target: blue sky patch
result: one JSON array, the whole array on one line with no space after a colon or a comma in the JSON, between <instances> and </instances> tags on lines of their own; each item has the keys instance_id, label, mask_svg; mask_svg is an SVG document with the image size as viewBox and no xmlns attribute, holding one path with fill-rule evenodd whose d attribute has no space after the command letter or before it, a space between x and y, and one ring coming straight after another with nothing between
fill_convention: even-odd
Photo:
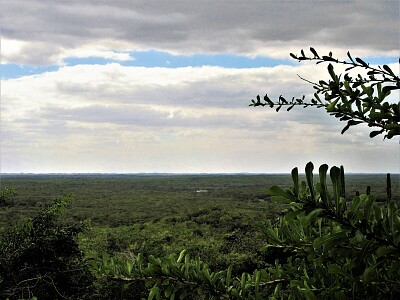
<instances>
[{"instance_id":1,"label":"blue sky patch","mask_svg":"<svg viewBox=\"0 0 400 300\"><path fill-rule=\"evenodd\" d=\"M45 66L31 66L27 65L9 64L1 64L0 67L1 80L17 78L27 76L45 73L46 72L51 72L56 71L60 68L59 67L55 65Z\"/></svg>"},{"instance_id":2,"label":"blue sky patch","mask_svg":"<svg viewBox=\"0 0 400 300\"><path fill-rule=\"evenodd\" d=\"M81 64L105 64L113 62L119 63L124 66L157 67L175 68L191 66L193 67L208 66L218 66L228 68L247 68L270 67L285 64L294 64L289 60L272 59L272 58L258 56L254 58L245 56L226 54L205 54L183 55L173 55L166 52L154 51L133 51L128 53L134 58L133 60L121 61L96 57L84 58L69 58L65 59L65 63L71 66Z\"/></svg>"},{"instance_id":3,"label":"blue sky patch","mask_svg":"<svg viewBox=\"0 0 400 300\"><path fill-rule=\"evenodd\" d=\"M205 54L183 55L173 55L166 52L154 51L133 51L128 53L133 59L124 61L100 57L87 57L83 58L73 57L67 58L63 61L67 66L84 65L104 65L110 63L118 63L123 66L154 67L177 68L190 66L194 67L209 66L217 66L227 68L249 68L272 67L280 65L296 65L299 63L292 59L278 59L262 56L250 57L241 55L223 54ZM36 66L12 64L1 64L1 79L9 79L55 71L59 69L58 65L42 66ZM387 64L396 62L397 57L368 57L364 60L371 64Z\"/></svg>"}]
</instances>

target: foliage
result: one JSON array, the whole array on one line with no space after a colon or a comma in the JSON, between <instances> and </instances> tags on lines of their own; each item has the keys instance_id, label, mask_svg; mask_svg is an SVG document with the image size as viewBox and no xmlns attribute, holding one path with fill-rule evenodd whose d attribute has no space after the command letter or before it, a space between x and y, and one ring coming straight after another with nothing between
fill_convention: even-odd
<instances>
[{"instance_id":1,"label":"foliage","mask_svg":"<svg viewBox=\"0 0 400 300\"><path fill-rule=\"evenodd\" d=\"M157 227L163 220L176 218L176 223L192 221L186 217L201 210L218 207L224 212L245 218L250 225L255 220L261 220L273 217L282 211L286 204L271 201L262 191L266 186L278 185L285 188L291 185L291 174L265 174L263 175L219 175L203 176L199 175L171 176L85 176L71 175L67 176L21 175L16 176L2 175L1 181L4 186L15 189L18 193L5 209L0 209L0 227L4 228L15 225L18 219L31 218L38 212L41 205L51 203L54 198L61 194L72 193L78 196L62 217L71 223L90 219L93 231L86 232L93 236L97 229L108 228L112 231L128 226L138 226L145 225L150 233L152 226ZM381 201L385 201L385 177L380 174L351 174L346 176L346 185L350 195L354 195L357 190L365 192L366 186L370 186L371 192ZM400 174L392 174L393 191L400 190ZM202 226L200 222L204 216L200 216L191 220ZM393 198L400 200L400 193L393 192ZM208 193L195 193L201 189L207 189ZM181 248L173 251L180 252ZM153 228L155 232L160 228ZM224 222L219 221L222 227Z\"/></svg>"},{"instance_id":2,"label":"foliage","mask_svg":"<svg viewBox=\"0 0 400 300\"><path fill-rule=\"evenodd\" d=\"M175 253L185 249L192 257L201 256L213 269L225 268L233 264L237 272L242 272L263 266L263 254L259 250L259 238L262 232L252 225L252 218L247 214L223 210L217 207L201 209L186 215L169 217L156 221L124 227L105 229L93 228L90 233L83 236L82 244L87 256L97 258L106 255L120 256L124 257L134 253L142 252L145 257L151 255L158 257L171 253Z\"/></svg>"},{"instance_id":3,"label":"foliage","mask_svg":"<svg viewBox=\"0 0 400 300\"><path fill-rule=\"evenodd\" d=\"M72 199L69 195L55 200L53 204L46 206L33 218L5 231L0 239L0 298L7 297L11 299L29 299L34 296L43 299L76 298L82 297L89 291L94 279L83 259L83 255L78 246L77 237L84 229L84 224L68 226L59 224L59 216Z\"/></svg>"},{"instance_id":4,"label":"foliage","mask_svg":"<svg viewBox=\"0 0 400 300\"><path fill-rule=\"evenodd\" d=\"M305 101L305 97L289 100L287 100L281 95L277 102L273 102L266 93L262 101L259 95L249 106L265 106L273 108L277 105L276 111L279 111L283 106L287 106L287 112L296 106L324 108L329 114L334 116L342 121L347 121L347 125L342 129L342 134L352 126L363 123L371 127L379 128L370 132L370 138L383 133L385 138L391 139L392 137L400 135L400 101L396 104L386 100L393 90L400 90L400 78L392 70L388 65L373 67L357 56L354 60L349 52L347 53L349 61L337 59L333 57L331 52L326 56L320 56L315 49L311 47L310 50L314 57L307 57L302 49L300 55L290 54L294 59L301 61L316 61L317 64L329 61L328 70L330 77L328 82L321 80L317 83L302 79L312 84L315 91L314 98L309 101ZM338 75L335 72L332 63L347 65L346 71L342 79L342 74ZM354 69L365 69L367 77L360 74L353 78L349 71Z\"/></svg>"},{"instance_id":5,"label":"foliage","mask_svg":"<svg viewBox=\"0 0 400 300\"><path fill-rule=\"evenodd\" d=\"M9 201L13 199L16 194L14 190L14 189L6 187L0 191L0 205L7 205Z\"/></svg>"},{"instance_id":6,"label":"foliage","mask_svg":"<svg viewBox=\"0 0 400 300\"><path fill-rule=\"evenodd\" d=\"M266 248L275 248L288 258L278 261L266 268L244 273L240 276L232 276L232 267L216 272L198 258L192 259L183 250L177 259L174 255L161 258L149 256L147 260L140 253L136 258L119 260L105 257L102 262L97 262L93 267L97 274L128 283L140 281L145 281L149 289L149 298L185 299L194 299L194 294L199 299L264 299L268 297L272 299L282 298L297 299L395 299L400 296L400 220L398 205L390 199L390 193L386 204L376 204L374 196L364 194L354 197L350 203L345 200L344 176L340 168L332 167L330 172L332 191L328 192L327 183L328 165L322 165L319 170L319 182L314 183L312 162L306 165L306 181L299 182L297 167L292 172L294 187L285 190L277 186L270 187L269 192L276 198L291 201L290 207L282 218L275 223L267 221L264 230L267 241Z\"/></svg>"},{"instance_id":7,"label":"foliage","mask_svg":"<svg viewBox=\"0 0 400 300\"><path fill-rule=\"evenodd\" d=\"M133 260L116 260L113 258L104 257L102 261L93 265L93 268L99 276L106 276L110 279L126 282L127 284L139 281L144 281L149 290L148 299L158 299L162 298L171 299L263 299L270 293L278 293L280 289L276 289L276 285L280 282L286 281L283 279L272 280L268 283L267 279L274 277L283 277L282 268L271 268L263 270L256 270L251 274L245 273L239 278L232 275L232 265L228 269L216 272L212 272L207 264L199 259L201 258L191 259L184 249L180 254L178 258L174 255L170 255L162 258L156 258L150 255L146 260L141 253Z\"/></svg>"},{"instance_id":8,"label":"foliage","mask_svg":"<svg viewBox=\"0 0 400 300\"><path fill-rule=\"evenodd\" d=\"M0 224L5 226L14 225L16 219L32 217L40 205L51 202L53 198L61 194L72 193L79 196L74 199L73 205L66 211L64 217L72 222L90 219L93 228L108 227L115 228L153 222L168 217L176 217L180 220L187 215L200 210L212 207L218 207L225 211L230 211L256 219L270 213L274 214L278 205L259 201L260 191L266 184L290 186L290 176L284 175L172 175L165 176L149 175L92 175L58 175L2 175L2 185L14 188L19 193L15 197L13 206L0 211ZM195 192L203 189L209 191L201 193Z\"/></svg>"},{"instance_id":9,"label":"foliage","mask_svg":"<svg viewBox=\"0 0 400 300\"><path fill-rule=\"evenodd\" d=\"M390 185L388 185L388 197L386 205L376 204L374 196L365 194L354 197L351 202L346 202L343 169L331 167L330 174L334 190L329 194L327 187L327 165L322 165L319 169L319 180L318 184L313 183L313 166L310 162L306 167L307 182L299 184L297 168L292 171L294 187L285 191L278 187L273 187L269 190L278 197L283 199L292 201L291 208L280 221L278 225L266 228L266 233L271 247L278 247L294 253L292 261L294 265L289 270L300 270L300 273L291 275L290 287L320 298L397 299L400 295L400 221L398 205L390 199Z\"/></svg>"}]
</instances>

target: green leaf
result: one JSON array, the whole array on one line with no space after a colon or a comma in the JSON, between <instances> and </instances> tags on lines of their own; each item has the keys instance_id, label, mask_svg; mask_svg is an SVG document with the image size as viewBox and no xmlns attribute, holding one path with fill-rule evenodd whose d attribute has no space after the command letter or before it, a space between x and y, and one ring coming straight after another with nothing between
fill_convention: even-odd
<instances>
[{"instance_id":1,"label":"green leaf","mask_svg":"<svg viewBox=\"0 0 400 300\"><path fill-rule=\"evenodd\" d=\"M126 260L126 271L129 276L132 272L133 267L133 263L129 260Z\"/></svg>"},{"instance_id":2,"label":"green leaf","mask_svg":"<svg viewBox=\"0 0 400 300\"><path fill-rule=\"evenodd\" d=\"M347 237L347 232L343 230L336 233L324 235L320 237L319 237L313 241L313 247L316 249L323 247L324 251L329 251L331 250L341 242L339 241L343 241L343 239Z\"/></svg>"},{"instance_id":3,"label":"green leaf","mask_svg":"<svg viewBox=\"0 0 400 300\"><path fill-rule=\"evenodd\" d=\"M185 256L187 251L186 250L182 250L180 253L180 254L177 260L177 263L180 263L183 259Z\"/></svg>"},{"instance_id":4,"label":"green leaf","mask_svg":"<svg viewBox=\"0 0 400 300\"><path fill-rule=\"evenodd\" d=\"M389 66L387 65L383 65L383 69L389 73L393 76L396 76Z\"/></svg>"},{"instance_id":5,"label":"green leaf","mask_svg":"<svg viewBox=\"0 0 400 300\"><path fill-rule=\"evenodd\" d=\"M366 63L361 59L357 57L356 56L355 60L364 67L368 67L368 64Z\"/></svg>"},{"instance_id":6,"label":"green leaf","mask_svg":"<svg viewBox=\"0 0 400 300\"><path fill-rule=\"evenodd\" d=\"M392 201L388 203L387 208L387 221L389 225L390 235L394 235L398 232L399 228L399 224L400 220L397 204L394 202Z\"/></svg>"},{"instance_id":7,"label":"green leaf","mask_svg":"<svg viewBox=\"0 0 400 300\"><path fill-rule=\"evenodd\" d=\"M382 89L383 94L386 96L388 96L392 90L396 90L400 88L397 86L384 86Z\"/></svg>"},{"instance_id":8,"label":"green leaf","mask_svg":"<svg viewBox=\"0 0 400 300\"><path fill-rule=\"evenodd\" d=\"M326 107L326 111L329 112L334 112L337 104L339 100L340 99L336 99L335 101L329 103Z\"/></svg>"},{"instance_id":9,"label":"green leaf","mask_svg":"<svg viewBox=\"0 0 400 300\"><path fill-rule=\"evenodd\" d=\"M273 198L277 200L280 199L294 201L295 199L294 195L289 193L288 191L284 191L283 189L278 186L273 186L267 190L270 194L274 196L279 196Z\"/></svg>"},{"instance_id":10,"label":"green leaf","mask_svg":"<svg viewBox=\"0 0 400 300\"><path fill-rule=\"evenodd\" d=\"M360 121L349 120L347 124L343 129L341 132L341 134L342 134L349 129L349 127L363 123L364 122Z\"/></svg>"},{"instance_id":11,"label":"green leaf","mask_svg":"<svg viewBox=\"0 0 400 300\"><path fill-rule=\"evenodd\" d=\"M156 286L154 286L150 291L148 296L148 300L152 300L158 293L159 292L159 288Z\"/></svg>"},{"instance_id":12,"label":"green leaf","mask_svg":"<svg viewBox=\"0 0 400 300\"><path fill-rule=\"evenodd\" d=\"M322 59L325 61L330 61L335 62L337 61L333 58L329 56L322 56Z\"/></svg>"},{"instance_id":13,"label":"green leaf","mask_svg":"<svg viewBox=\"0 0 400 300\"><path fill-rule=\"evenodd\" d=\"M245 289L246 284L247 280L247 273L243 273L241 277L240 286L241 286L241 290L244 291Z\"/></svg>"},{"instance_id":14,"label":"green leaf","mask_svg":"<svg viewBox=\"0 0 400 300\"><path fill-rule=\"evenodd\" d=\"M330 175L333 186L333 198L335 202L335 205L336 213L338 213L340 209L340 196L342 188L341 187L341 179L340 177L341 173L339 168L335 166L333 167L332 167L330 171Z\"/></svg>"},{"instance_id":15,"label":"green leaf","mask_svg":"<svg viewBox=\"0 0 400 300\"><path fill-rule=\"evenodd\" d=\"M309 219L309 223L313 222L324 210L325 209L319 208L312 210L307 216L308 221Z\"/></svg>"},{"instance_id":16,"label":"green leaf","mask_svg":"<svg viewBox=\"0 0 400 300\"><path fill-rule=\"evenodd\" d=\"M170 297L172 293L172 287L169 287L165 289L164 293L165 297L170 298Z\"/></svg>"},{"instance_id":17,"label":"green leaf","mask_svg":"<svg viewBox=\"0 0 400 300\"><path fill-rule=\"evenodd\" d=\"M334 71L334 68L332 64L329 64L328 67L328 71L333 80L336 81L336 75Z\"/></svg>"},{"instance_id":18,"label":"green leaf","mask_svg":"<svg viewBox=\"0 0 400 300\"><path fill-rule=\"evenodd\" d=\"M351 56L350 52L348 50L347 55L352 62L354 63L354 61L352 57Z\"/></svg>"},{"instance_id":19,"label":"green leaf","mask_svg":"<svg viewBox=\"0 0 400 300\"><path fill-rule=\"evenodd\" d=\"M340 265L334 264L329 264L328 267L328 271L330 274L339 275L347 275L346 273L342 271L342 267L338 266Z\"/></svg>"},{"instance_id":20,"label":"green leaf","mask_svg":"<svg viewBox=\"0 0 400 300\"><path fill-rule=\"evenodd\" d=\"M311 198L313 202L315 201L315 197L313 181L313 171L314 167L312 163L313 162L308 162L310 163L307 163L305 170L307 182L311 196Z\"/></svg>"},{"instance_id":21,"label":"green leaf","mask_svg":"<svg viewBox=\"0 0 400 300\"><path fill-rule=\"evenodd\" d=\"M313 54L315 58L319 58L319 56L315 49L312 47L310 47L310 50Z\"/></svg>"},{"instance_id":22,"label":"green leaf","mask_svg":"<svg viewBox=\"0 0 400 300\"><path fill-rule=\"evenodd\" d=\"M299 194L299 181L298 172L298 168L296 167L297 168L293 168L291 173L294 186L294 193L297 198Z\"/></svg>"},{"instance_id":23,"label":"green leaf","mask_svg":"<svg viewBox=\"0 0 400 300\"><path fill-rule=\"evenodd\" d=\"M319 168L319 181L322 185L326 186L326 173L328 172L328 168L329 168L327 164L322 164Z\"/></svg>"},{"instance_id":24,"label":"green leaf","mask_svg":"<svg viewBox=\"0 0 400 300\"><path fill-rule=\"evenodd\" d=\"M228 286L232 283L231 282L232 277L231 279L232 271L232 265L229 265L227 272L225 283L227 287Z\"/></svg>"},{"instance_id":25,"label":"green leaf","mask_svg":"<svg viewBox=\"0 0 400 300\"><path fill-rule=\"evenodd\" d=\"M380 130L370 132L369 136L371 137L369 138L372 138L378 135L383 133L384 129Z\"/></svg>"},{"instance_id":26,"label":"green leaf","mask_svg":"<svg viewBox=\"0 0 400 300\"><path fill-rule=\"evenodd\" d=\"M366 200L365 198L364 214L366 219L368 220L370 218L371 210L372 207L375 202L376 199L375 198L373 195L367 195Z\"/></svg>"}]
</instances>

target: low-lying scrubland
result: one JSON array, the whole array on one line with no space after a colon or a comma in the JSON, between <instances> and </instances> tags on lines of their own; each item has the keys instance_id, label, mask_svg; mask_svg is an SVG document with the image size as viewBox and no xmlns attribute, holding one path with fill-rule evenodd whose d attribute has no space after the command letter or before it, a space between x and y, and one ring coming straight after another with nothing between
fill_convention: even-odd
<instances>
[{"instance_id":1,"label":"low-lying scrubland","mask_svg":"<svg viewBox=\"0 0 400 300\"><path fill-rule=\"evenodd\" d=\"M104 256L125 259L133 258L140 252L145 256L163 257L185 249L191 257L201 257L211 269L218 270L226 269L232 265L232 275L236 276L252 270L265 268L284 255L275 249L262 249L266 242L260 227L268 220L274 222L289 203L282 201L273 201L264 187L275 185L285 188L291 186L291 178L289 174L280 175L220 175L120 176L80 176L76 175L66 176L7 176L2 178L2 185L14 190L15 194L3 203L0 212L1 227L3 231L36 214L61 194L75 194L74 199L60 221L64 225L84 222L86 228L78 236L78 244L86 260L101 260ZM358 190L363 193L368 185L378 198L385 199L386 190L380 188L385 185L386 175L348 175L346 185L349 198L354 196ZM148 290L139 284L133 285L136 292L132 293L132 285L128 288L121 285L98 281L96 298L111 297L118 299L129 298L132 294L141 295ZM393 176L393 195L399 195L399 176Z\"/></svg>"}]
</instances>

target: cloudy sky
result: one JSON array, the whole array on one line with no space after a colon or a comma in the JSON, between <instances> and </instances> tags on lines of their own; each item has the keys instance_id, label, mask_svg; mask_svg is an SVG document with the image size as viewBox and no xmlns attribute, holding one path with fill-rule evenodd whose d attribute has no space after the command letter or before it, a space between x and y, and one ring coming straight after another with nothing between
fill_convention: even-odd
<instances>
[{"instance_id":1,"label":"cloudy sky","mask_svg":"<svg viewBox=\"0 0 400 300\"><path fill-rule=\"evenodd\" d=\"M0 5L1 23L1 173L31 172L35 173L58 172L101 172L105 173L182 172L186 173L251 172L263 173L288 172L296 166L302 169L309 160L316 164L343 165L348 172L399 172L399 139L383 141L382 137L369 138L367 126L353 127L342 136L340 132L344 124L317 109L293 109L290 113L249 107L250 99L268 92L270 98L310 95L314 92L311 86L298 78L297 74L310 80L327 79L326 66L296 62L288 54L312 46L322 53L332 52L341 58L348 51L374 64L395 64L399 56L399 1L391 1L118 1L2 0Z\"/></svg>"}]
</instances>

